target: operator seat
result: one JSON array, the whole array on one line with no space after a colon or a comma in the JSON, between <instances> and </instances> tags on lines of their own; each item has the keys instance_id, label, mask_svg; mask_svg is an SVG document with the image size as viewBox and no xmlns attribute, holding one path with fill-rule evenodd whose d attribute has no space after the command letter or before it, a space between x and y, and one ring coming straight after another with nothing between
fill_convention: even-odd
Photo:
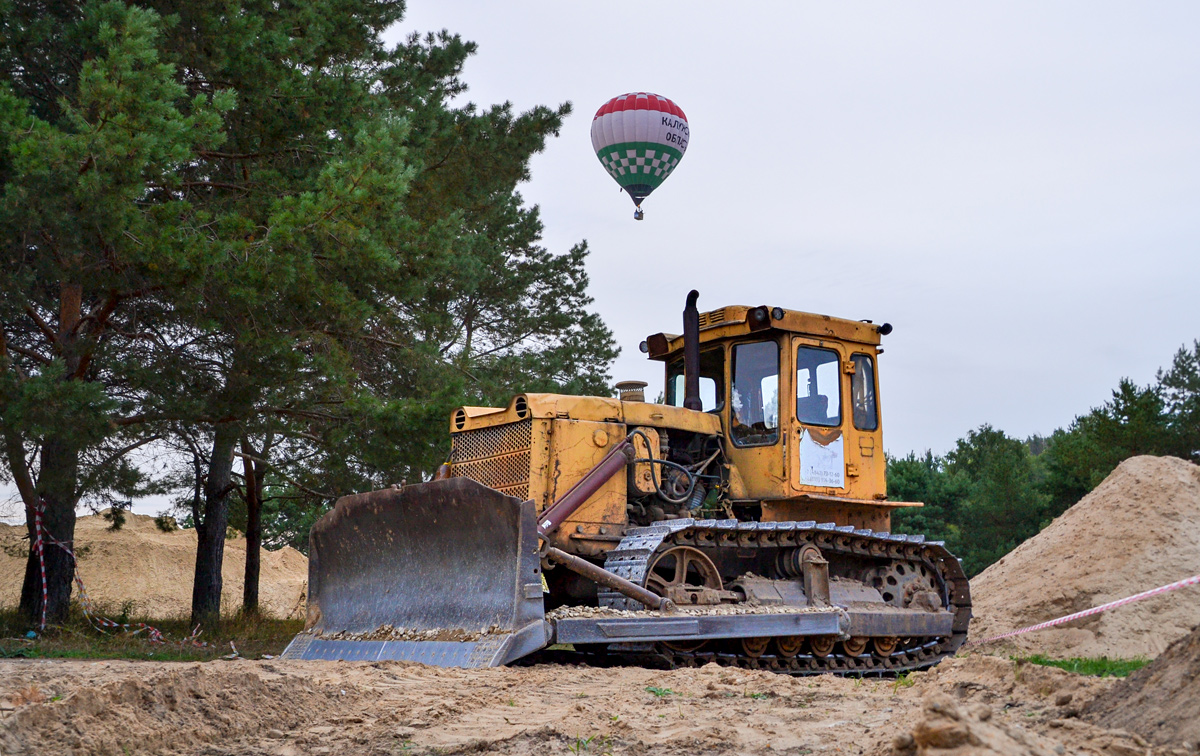
<instances>
[{"instance_id":1,"label":"operator seat","mask_svg":"<svg viewBox=\"0 0 1200 756\"><path fill-rule=\"evenodd\" d=\"M828 406L829 400L826 395L816 394L808 397L798 397L796 407L797 419L803 424L811 424L825 426L829 425L830 419L828 413Z\"/></svg>"}]
</instances>

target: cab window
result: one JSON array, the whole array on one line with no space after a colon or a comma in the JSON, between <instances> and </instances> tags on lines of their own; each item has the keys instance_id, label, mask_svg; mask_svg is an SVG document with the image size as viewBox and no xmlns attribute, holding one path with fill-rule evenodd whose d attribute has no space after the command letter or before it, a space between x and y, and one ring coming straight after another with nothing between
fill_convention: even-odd
<instances>
[{"instance_id":1,"label":"cab window","mask_svg":"<svg viewBox=\"0 0 1200 756\"><path fill-rule=\"evenodd\" d=\"M801 424L832 427L841 425L840 376L838 353L832 350L800 345L797 349L796 416Z\"/></svg>"},{"instance_id":2,"label":"cab window","mask_svg":"<svg viewBox=\"0 0 1200 756\"><path fill-rule=\"evenodd\" d=\"M699 358L700 368L699 389L703 411L717 409L725 394L724 385L724 354L721 348L702 351ZM669 364L666 389L666 404L681 407L683 406L685 390L684 377L684 363L682 357Z\"/></svg>"},{"instance_id":3,"label":"cab window","mask_svg":"<svg viewBox=\"0 0 1200 756\"><path fill-rule=\"evenodd\" d=\"M777 442L779 437L779 348L776 342L767 341L735 345L732 351L732 386L730 395L731 419L730 435L736 446L770 445Z\"/></svg>"},{"instance_id":4,"label":"cab window","mask_svg":"<svg viewBox=\"0 0 1200 756\"><path fill-rule=\"evenodd\" d=\"M878 418L873 360L869 355L858 353L851 356L855 369L851 382L851 391L852 415L854 426L858 430L875 431L878 427Z\"/></svg>"}]
</instances>

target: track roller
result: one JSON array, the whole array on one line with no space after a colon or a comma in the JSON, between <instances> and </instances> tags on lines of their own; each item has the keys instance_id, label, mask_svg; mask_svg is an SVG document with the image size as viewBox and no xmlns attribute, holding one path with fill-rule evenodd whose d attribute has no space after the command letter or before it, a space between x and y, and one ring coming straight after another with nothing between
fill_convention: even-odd
<instances>
[{"instance_id":1,"label":"track roller","mask_svg":"<svg viewBox=\"0 0 1200 756\"><path fill-rule=\"evenodd\" d=\"M836 638L828 636L810 638L809 644L811 652L813 656L821 658L829 656L833 651L836 644Z\"/></svg>"},{"instance_id":2,"label":"track roller","mask_svg":"<svg viewBox=\"0 0 1200 756\"><path fill-rule=\"evenodd\" d=\"M741 639L741 643L742 651L748 656L752 658L759 658L766 652L770 643L770 638L763 637L761 638L745 638Z\"/></svg>"},{"instance_id":3,"label":"track roller","mask_svg":"<svg viewBox=\"0 0 1200 756\"><path fill-rule=\"evenodd\" d=\"M842 644L844 652L848 656L854 657L861 656L865 651L870 639L863 637L855 637L845 640Z\"/></svg>"},{"instance_id":4,"label":"track roller","mask_svg":"<svg viewBox=\"0 0 1200 756\"><path fill-rule=\"evenodd\" d=\"M873 652L877 656L885 658L891 655L897 647L900 638L894 637L877 637L872 639Z\"/></svg>"},{"instance_id":5,"label":"track roller","mask_svg":"<svg viewBox=\"0 0 1200 756\"><path fill-rule=\"evenodd\" d=\"M775 650L778 655L785 658L793 658L798 655L803 647L804 639L798 636L781 636L774 639Z\"/></svg>"}]
</instances>

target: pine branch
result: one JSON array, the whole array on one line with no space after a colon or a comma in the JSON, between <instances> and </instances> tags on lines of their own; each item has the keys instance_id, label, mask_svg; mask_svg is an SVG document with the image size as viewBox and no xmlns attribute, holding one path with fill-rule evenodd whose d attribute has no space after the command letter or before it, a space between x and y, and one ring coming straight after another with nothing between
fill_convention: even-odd
<instances>
[{"instance_id":1,"label":"pine branch","mask_svg":"<svg viewBox=\"0 0 1200 756\"><path fill-rule=\"evenodd\" d=\"M61 343L57 334L50 326L37 312L31 305L27 304L24 307L25 311L35 323L46 338L57 354L61 354Z\"/></svg>"},{"instance_id":2,"label":"pine branch","mask_svg":"<svg viewBox=\"0 0 1200 756\"><path fill-rule=\"evenodd\" d=\"M311 495L326 499L334 499L338 497L334 494L325 492L321 492L307 487L284 474L274 465L268 461L255 456L234 451L234 456L249 460L264 465L265 468L271 469L288 483L305 492Z\"/></svg>"},{"instance_id":3,"label":"pine branch","mask_svg":"<svg viewBox=\"0 0 1200 756\"><path fill-rule=\"evenodd\" d=\"M15 345L9 345L8 349L15 353L20 354L36 361L43 365L48 366L52 364L52 360L32 350Z\"/></svg>"},{"instance_id":4,"label":"pine branch","mask_svg":"<svg viewBox=\"0 0 1200 756\"><path fill-rule=\"evenodd\" d=\"M12 430L4 431L5 448L9 463L9 467L15 483L27 510L32 511L37 504L38 499L25 455L24 448L18 436Z\"/></svg>"}]
</instances>

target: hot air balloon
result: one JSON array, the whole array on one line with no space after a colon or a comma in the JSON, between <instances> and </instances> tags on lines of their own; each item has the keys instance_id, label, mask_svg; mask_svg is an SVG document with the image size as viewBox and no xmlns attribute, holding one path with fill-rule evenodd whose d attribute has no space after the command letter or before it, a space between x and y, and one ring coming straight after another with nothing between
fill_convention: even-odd
<instances>
[{"instance_id":1,"label":"hot air balloon","mask_svg":"<svg viewBox=\"0 0 1200 756\"><path fill-rule=\"evenodd\" d=\"M670 175L685 153L690 135L688 123L682 110L668 98L653 93L635 92L613 97L596 112L591 129L591 140L597 156L608 172L629 195L635 204L635 220L644 218L640 203Z\"/></svg>"}]
</instances>

